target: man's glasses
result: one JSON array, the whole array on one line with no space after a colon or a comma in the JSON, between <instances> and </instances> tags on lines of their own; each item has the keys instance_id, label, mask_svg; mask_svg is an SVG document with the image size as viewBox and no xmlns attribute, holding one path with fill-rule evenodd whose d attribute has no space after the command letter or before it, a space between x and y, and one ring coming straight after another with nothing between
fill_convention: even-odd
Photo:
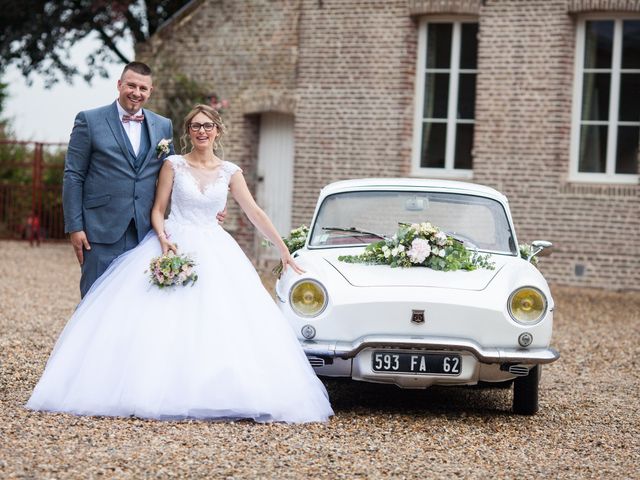
<instances>
[{"instance_id":1,"label":"man's glasses","mask_svg":"<svg viewBox=\"0 0 640 480\"><path fill-rule=\"evenodd\" d=\"M190 130L194 132L198 132L203 127L205 131L208 132L212 131L217 125L216 124L211 122L206 122L208 123L190 123L189 126Z\"/></svg>"}]
</instances>

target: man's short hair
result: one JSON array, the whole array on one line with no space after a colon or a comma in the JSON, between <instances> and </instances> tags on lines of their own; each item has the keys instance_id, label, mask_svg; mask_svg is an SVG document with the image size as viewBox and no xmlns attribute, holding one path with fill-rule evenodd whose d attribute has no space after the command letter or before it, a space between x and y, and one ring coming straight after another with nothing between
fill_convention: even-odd
<instances>
[{"instance_id":1,"label":"man's short hair","mask_svg":"<svg viewBox=\"0 0 640 480\"><path fill-rule=\"evenodd\" d=\"M152 76L152 71L150 67L146 64L141 62L133 61L125 66L122 73L121 78L128 71L130 70L141 75L148 76Z\"/></svg>"}]
</instances>

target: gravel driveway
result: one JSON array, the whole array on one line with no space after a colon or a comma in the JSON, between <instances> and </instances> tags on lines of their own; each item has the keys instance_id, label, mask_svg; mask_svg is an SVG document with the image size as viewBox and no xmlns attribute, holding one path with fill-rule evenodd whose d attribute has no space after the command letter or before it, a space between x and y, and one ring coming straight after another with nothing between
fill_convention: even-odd
<instances>
[{"instance_id":1,"label":"gravel driveway","mask_svg":"<svg viewBox=\"0 0 640 480\"><path fill-rule=\"evenodd\" d=\"M454 478L640 478L640 292L620 293L553 287L557 306L554 344L561 352L561 360L543 369L539 415L521 418L510 413L511 390L460 388L434 388L423 391L404 391L395 387L333 382L327 384L336 415L328 424L305 425L193 422L163 422L132 419L87 418L30 412L22 408L44 367L55 340L77 302L79 270L68 244L46 244L37 249L19 242L0 242L0 478L150 478Z\"/></svg>"}]
</instances>

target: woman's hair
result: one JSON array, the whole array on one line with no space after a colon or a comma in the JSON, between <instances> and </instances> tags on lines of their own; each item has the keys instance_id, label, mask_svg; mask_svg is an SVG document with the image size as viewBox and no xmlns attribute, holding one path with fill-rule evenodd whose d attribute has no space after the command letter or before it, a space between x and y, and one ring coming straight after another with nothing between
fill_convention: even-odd
<instances>
[{"instance_id":1,"label":"woman's hair","mask_svg":"<svg viewBox=\"0 0 640 480\"><path fill-rule=\"evenodd\" d=\"M183 123L183 133L180 139L181 149L181 153L185 154L189 140L189 126L192 120L197 114L201 113L210 118L213 123L217 126L217 135L213 145L214 152L220 152L220 157L223 158L223 149L222 138L226 132L226 127L222 122L220 114L213 107L203 104L197 104L185 117Z\"/></svg>"}]
</instances>

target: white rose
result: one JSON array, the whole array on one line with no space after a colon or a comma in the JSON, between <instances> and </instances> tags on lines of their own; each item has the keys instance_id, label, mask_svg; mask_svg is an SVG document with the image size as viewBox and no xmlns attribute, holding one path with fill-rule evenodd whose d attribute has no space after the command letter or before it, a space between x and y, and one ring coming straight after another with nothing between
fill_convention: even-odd
<instances>
[{"instance_id":1,"label":"white rose","mask_svg":"<svg viewBox=\"0 0 640 480\"><path fill-rule=\"evenodd\" d=\"M446 244L447 240L447 237L445 233L443 232L438 232L435 236L435 240L437 244L441 246Z\"/></svg>"},{"instance_id":2,"label":"white rose","mask_svg":"<svg viewBox=\"0 0 640 480\"><path fill-rule=\"evenodd\" d=\"M428 241L424 239L419 238L415 238L412 242L410 250L407 253L411 262L415 264L420 264L424 262L427 257L431 254L431 247Z\"/></svg>"}]
</instances>

